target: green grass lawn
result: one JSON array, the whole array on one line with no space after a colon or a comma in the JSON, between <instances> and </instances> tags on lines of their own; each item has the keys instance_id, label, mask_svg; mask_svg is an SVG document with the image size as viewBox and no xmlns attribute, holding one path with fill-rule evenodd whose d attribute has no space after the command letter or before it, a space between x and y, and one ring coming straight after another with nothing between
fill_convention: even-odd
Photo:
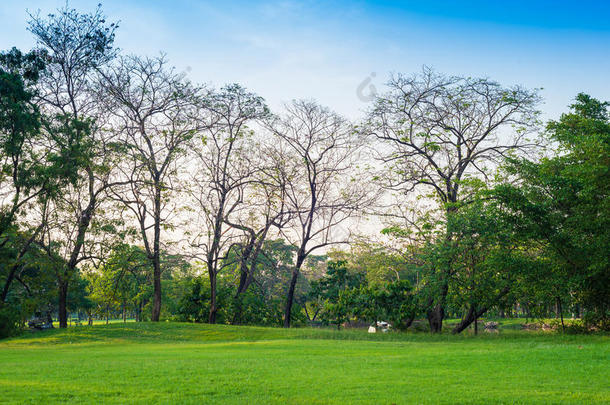
<instances>
[{"instance_id":1,"label":"green grass lawn","mask_svg":"<svg viewBox=\"0 0 610 405\"><path fill-rule=\"evenodd\" d=\"M537 332L509 331L494 335L463 336L391 333L371 335L359 330L339 331L307 328L286 330L271 328L199 325L175 323L117 323L90 327L85 326L27 334L21 337L0 341L0 403L186 403L289 403L294 404L397 403L575 403L610 403L610 337L601 335L574 336Z\"/></svg>"}]
</instances>

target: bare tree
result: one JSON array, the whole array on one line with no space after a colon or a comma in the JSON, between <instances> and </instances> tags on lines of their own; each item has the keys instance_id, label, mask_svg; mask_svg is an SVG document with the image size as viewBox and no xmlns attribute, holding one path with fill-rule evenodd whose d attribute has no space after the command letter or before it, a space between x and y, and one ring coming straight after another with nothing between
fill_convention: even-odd
<instances>
[{"instance_id":1,"label":"bare tree","mask_svg":"<svg viewBox=\"0 0 610 405\"><path fill-rule=\"evenodd\" d=\"M284 327L290 327L292 309L297 281L304 262L311 253L332 244L345 243L350 236L339 232L338 226L358 214L359 210L371 202L371 190L366 184L355 177L358 157L357 153L361 145L360 139L346 120L333 112L311 101L295 101L286 107L286 115L271 122L270 128L283 144L285 157L295 168L287 180L286 199L287 210L295 215L292 225L282 232L285 237L298 248L296 259L287 290L284 314Z\"/></svg>"},{"instance_id":2,"label":"bare tree","mask_svg":"<svg viewBox=\"0 0 610 405\"><path fill-rule=\"evenodd\" d=\"M465 181L476 178L487 180L493 166L502 156L535 147L536 143L526 139L536 126L538 114L536 107L540 100L537 91L531 91L518 86L506 87L487 79L447 77L424 67L423 72L410 77L399 75L392 77L388 84L389 90L386 94L378 96L366 122L365 131L379 139L382 143L378 149L380 158L390 173L384 177L386 189L408 193L417 190L423 193L432 191L438 200L446 216L455 211L460 203L467 203L470 197L464 186ZM451 270L450 266L438 270L437 279L438 292L428 311L428 318L432 332L441 332ZM452 236L446 232L445 236L449 241Z\"/></svg>"},{"instance_id":3,"label":"bare tree","mask_svg":"<svg viewBox=\"0 0 610 405\"><path fill-rule=\"evenodd\" d=\"M264 253L263 246L269 235L278 233L289 223L293 216L293 212L288 211L286 194L288 187L288 181L295 176L289 170L296 170L296 166L289 164L277 144L277 138L272 135L256 144L258 169L254 174L250 182L243 185L241 193L247 203L242 205L236 209L231 217L225 218L225 222L232 228L242 231L243 235L233 248L238 251L240 276L235 295L235 308L232 323L237 324L241 322L242 304L242 297L249 287L255 280L256 271L259 260Z\"/></svg>"},{"instance_id":4,"label":"bare tree","mask_svg":"<svg viewBox=\"0 0 610 405\"><path fill-rule=\"evenodd\" d=\"M113 114L112 128L119 133L125 144L128 157L120 167L123 179L127 186L113 188L114 198L125 204L137 222L141 238L150 261L153 272L153 297L152 320L159 321L161 309L161 231L171 226L170 216L174 214L171 197L176 188L175 184L179 176L179 163L186 154L189 142L200 129L201 125L199 106L201 89L194 86L172 68L168 67L164 56L153 58L143 58L128 56L119 59L118 63L101 72L103 89L109 96L106 109Z\"/></svg>"},{"instance_id":5,"label":"bare tree","mask_svg":"<svg viewBox=\"0 0 610 405\"><path fill-rule=\"evenodd\" d=\"M233 231L237 229L247 231L244 227L230 221L230 217L244 201L246 187L257 180L254 176L260 169L256 161L256 154L250 149L253 145L249 140L252 135L248 125L264 118L268 115L268 110L262 98L237 85L229 85L206 96L204 104L207 119L206 130L200 144L194 148L198 169L193 178L194 185L192 195L199 209L200 219L204 222L203 229L196 232L191 245L201 251L207 267L211 291L210 304L209 323L215 323L217 311L217 275L228 264L224 259L236 237Z\"/></svg>"}]
</instances>

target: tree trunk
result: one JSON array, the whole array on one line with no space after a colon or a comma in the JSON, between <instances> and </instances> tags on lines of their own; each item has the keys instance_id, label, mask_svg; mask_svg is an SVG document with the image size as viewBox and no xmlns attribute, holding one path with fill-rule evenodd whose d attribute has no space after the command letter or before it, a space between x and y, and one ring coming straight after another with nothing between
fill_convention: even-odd
<instances>
[{"instance_id":1,"label":"tree trunk","mask_svg":"<svg viewBox=\"0 0 610 405\"><path fill-rule=\"evenodd\" d=\"M443 320L445 316L445 306L446 300L448 293L450 268L446 268L442 274L444 278L441 282L442 283L441 288L438 299L438 303L432 308L428 309L427 316L431 333L442 333L442 328ZM430 300L429 306L432 306L434 300Z\"/></svg>"},{"instance_id":2,"label":"tree trunk","mask_svg":"<svg viewBox=\"0 0 610 405\"><path fill-rule=\"evenodd\" d=\"M137 304L134 311L135 313L135 320L136 322L140 322L141 314L142 301L140 300Z\"/></svg>"},{"instance_id":3,"label":"tree trunk","mask_svg":"<svg viewBox=\"0 0 610 405\"><path fill-rule=\"evenodd\" d=\"M441 276L440 283L441 286L437 303L433 308L428 309L427 316L431 333L441 333L443 321L445 314L445 305L449 289L449 279L451 275L451 265L449 262L446 268L442 269L440 275ZM457 187L451 194L449 202L454 203L457 201ZM457 211L454 205L450 205L446 211L447 219L453 212ZM445 237L446 243L451 243L453 235L448 229ZM434 303L431 300L429 307Z\"/></svg>"},{"instance_id":4,"label":"tree trunk","mask_svg":"<svg viewBox=\"0 0 610 405\"><path fill-rule=\"evenodd\" d=\"M161 272L160 268L159 257L157 253L154 263L154 280L153 284L154 286L153 303L151 320L154 322L158 322L160 318L161 306L161 299L162 301L161 292Z\"/></svg>"},{"instance_id":5,"label":"tree trunk","mask_svg":"<svg viewBox=\"0 0 610 405\"><path fill-rule=\"evenodd\" d=\"M151 320L154 322L158 322L160 318L162 300L161 287L160 249L160 236L161 228L160 230L161 218L161 185L157 176L155 179L155 190L154 213L154 229L153 252L153 284L154 288L153 295L153 303Z\"/></svg>"},{"instance_id":6,"label":"tree trunk","mask_svg":"<svg viewBox=\"0 0 610 405\"><path fill-rule=\"evenodd\" d=\"M292 274L287 294L284 313L284 328L289 328L291 324L291 316L292 308L294 300L294 295L299 274L300 273L300 269L305 260L306 256L304 251L304 247L302 246L297 255L297 260L294 268Z\"/></svg>"},{"instance_id":7,"label":"tree trunk","mask_svg":"<svg viewBox=\"0 0 610 405\"><path fill-rule=\"evenodd\" d=\"M559 296L556 297L557 310L559 314L561 319L562 331L563 332L565 333L565 326L564 322L562 305L561 300Z\"/></svg>"},{"instance_id":8,"label":"tree trunk","mask_svg":"<svg viewBox=\"0 0 610 405\"><path fill-rule=\"evenodd\" d=\"M0 305L4 303L8 294L9 288L12 282L18 266L14 265L13 265L10 270L7 277L2 291L0 295Z\"/></svg>"},{"instance_id":9,"label":"tree trunk","mask_svg":"<svg viewBox=\"0 0 610 405\"><path fill-rule=\"evenodd\" d=\"M441 304L437 304L433 309L428 310L427 316L431 333L440 333L442 330L442 324L444 316L444 309Z\"/></svg>"},{"instance_id":10,"label":"tree trunk","mask_svg":"<svg viewBox=\"0 0 610 405\"><path fill-rule=\"evenodd\" d=\"M209 272L210 280L210 310L209 314L208 323L212 324L216 324L217 308L217 284L216 275L214 271Z\"/></svg>"},{"instance_id":11,"label":"tree trunk","mask_svg":"<svg viewBox=\"0 0 610 405\"><path fill-rule=\"evenodd\" d=\"M258 258L262 250L263 244L271 224L268 222L263 231L258 235L253 231L251 231L249 242L243 250L240 265L240 279L237 291L235 297L235 310L232 324L238 324L242 322L241 317L243 309L243 301L242 296L247 290L254 278L254 274Z\"/></svg>"},{"instance_id":12,"label":"tree trunk","mask_svg":"<svg viewBox=\"0 0 610 405\"><path fill-rule=\"evenodd\" d=\"M470 306L467 313L466 314L462 319L458 325L453 329L452 333L456 334L461 332L469 327L472 322L477 318L474 307Z\"/></svg>"},{"instance_id":13,"label":"tree trunk","mask_svg":"<svg viewBox=\"0 0 610 405\"><path fill-rule=\"evenodd\" d=\"M295 289L297 281L299 274L299 269L295 267L292 273L286 300L284 314L284 328L289 328L291 324L291 314L294 298Z\"/></svg>"},{"instance_id":14,"label":"tree trunk","mask_svg":"<svg viewBox=\"0 0 610 405\"><path fill-rule=\"evenodd\" d=\"M474 306L470 306L467 314L461 321L452 331L453 334L461 333L464 330L473 322L485 314L491 305L490 306L486 306L476 311L475 310ZM505 295L510 291L510 287L504 287L496 296L492 302L495 303L501 299Z\"/></svg>"},{"instance_id":15,"label":"tree trunk","mask_svg":"<svg viewBox=\"0 0 610 405\"><path fill-rule=\"evenodd\" d=\"M478 318L477 313L475 308L474 319L474 334L477 335L478 335Z\"/></svg>"},{"instance_id":16,"label":"tree trunk","mask_svg":"<svg viewBox=\"0 0 610 405\"><path fill-rule=\"evenodd\" d=\"M96 199L93 189L93 184L94 180L93 173L88 168L89 184L89 202L87 206L83 211L78 221L77 236L67 264L63 269L63 275L59 279L59 316L60 328L67 328L66 315L66 308L68 285L68 281L76 271L80 253L85 241L86 232L90 224L93 213L95 209ZM62 317L63 319L63 327L62 324Z\"/></svg>"},{"instance_id":17,"label":"tree trunk","mask_svg":"<svg viewBox=\"0 0 610 405\"><path fill-rule=\"evenodd\" d=\"M58 294L58 308L59 328L67 328L67 303L68 281L60 281L59 285Z\"/></svg>"},{"instance_id":18,"label":"tree trunk","mask_svg":"<svg viewBox=\"0 0 610 405\"><path fill-rule=\"evenodd\" d=\"M234 326L241 323L242 305L242 295L246 288L246 284L248 277L248 273L242 268L240 275L240 279L238 287L236 294L234 298L234 314L233 318L231 322Z\"/></svg>"}]
</instances>

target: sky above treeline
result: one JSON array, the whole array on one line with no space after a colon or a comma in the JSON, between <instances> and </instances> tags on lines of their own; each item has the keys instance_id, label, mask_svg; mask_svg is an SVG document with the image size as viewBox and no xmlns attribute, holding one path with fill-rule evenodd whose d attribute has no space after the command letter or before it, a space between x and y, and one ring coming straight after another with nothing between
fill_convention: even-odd
<instances>
[{"instance_id":1,"label":"sky above treeline","mask_svg":"<svg viewBox=\"0 0 610 405\"><path fill-rule=\"evenodd\" d=\"M107 0L101 3L109 21L121 20L115 43L125 52L151 56L164 52L177 69L187 72L191 80L217 87L227 83L237 82L265 97L272 108L277 109L284 102L297 98L312 98L352 119L359 119L367 108L370 91L383 91L383 84L392 72L413 73L427 65L444 74L491 78L505 85L519 84L531 88L541 88L545 102L541 107L545 118L558 118L577 93L582 91L605 100L610 99L610 1L445 1L361 2L271 1ZM27 11L47 14L64 5L66 0L15 1L0 0L0 49L5 50L13 46L26 50L35 44L26 29ZM71 0L68 5L81 11L92 11L100 1Z\"/></svg>"}]
</instances>

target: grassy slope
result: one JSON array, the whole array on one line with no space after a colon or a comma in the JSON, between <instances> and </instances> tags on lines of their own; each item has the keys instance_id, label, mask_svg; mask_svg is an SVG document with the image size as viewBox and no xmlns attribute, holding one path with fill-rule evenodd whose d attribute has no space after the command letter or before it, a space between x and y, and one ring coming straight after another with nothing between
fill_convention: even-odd
<instances>
[{"instance_id":1,"label":"grassy slope","mask_svg":"<svg viewBox=\"0 0 610 405\"><path fill-rule=\"evenodd\" d=\"M39 403L74 401L88 402L195 403L416 403L610 403L610 339L606 336L564 336L535 333L511 332L490 336L431 336L423 334L367 334L360 331L345 331L218 326L165 323L132 323L49 331L0 342L0 402Z\"/></svg>"}]
</instances>

